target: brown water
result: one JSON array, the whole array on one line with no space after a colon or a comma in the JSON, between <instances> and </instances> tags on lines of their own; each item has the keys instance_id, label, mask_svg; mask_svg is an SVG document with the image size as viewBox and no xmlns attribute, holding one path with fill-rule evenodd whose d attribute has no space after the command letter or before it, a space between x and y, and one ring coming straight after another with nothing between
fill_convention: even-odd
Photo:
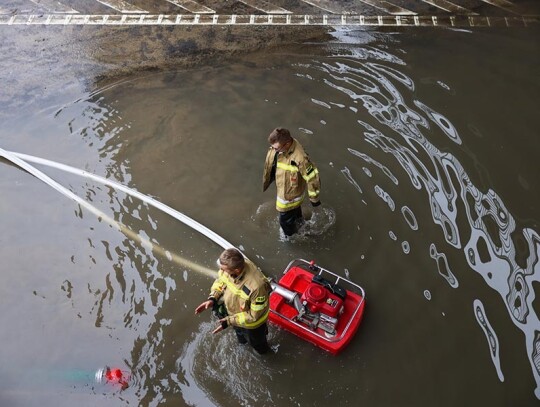
<instances>
[{"instance_id":1,"label":"brown water","mask_svg":"<svg viewBox=\"0 0 540 407\"><path fill-rule=\"evenodd\" d=\"M351 32L328 44L308 44L292 52L255 57L235 65L181 72L156 73L122 81L87 94L68 93L51 104L38 105L2 125L0 147L65 163L124 183L196 219L244 250L267 274L277 276L292 258L308 258L364 286L367 294L366 315L358 333L344 353L334 358L275 326L270 328L270 341L278 353L263 358L237 345L230 331L212 337L213 322L208 314L196 318L192 311L206 296L212 279L173 260L173 255L212 270L221 248L183 224L121 192L58 170L35 165L149 242L140 244L13 165L0 164L0 254L2 259L0 331L0 405L136 405L303 406L356 405L376 406L535 405L540 397L540 328L537 299L540 249L538 201L540 58L536 31L419 31L402 33ZM308 151L322 174L322 215L308 224L304 234L287 243L280 238L274 205L274 191L260 192L267 134L276 126L288 126ZM128 390L93 383L93 372L106 365L121 367L132 375Z\"/></svg>"}]
</instances>

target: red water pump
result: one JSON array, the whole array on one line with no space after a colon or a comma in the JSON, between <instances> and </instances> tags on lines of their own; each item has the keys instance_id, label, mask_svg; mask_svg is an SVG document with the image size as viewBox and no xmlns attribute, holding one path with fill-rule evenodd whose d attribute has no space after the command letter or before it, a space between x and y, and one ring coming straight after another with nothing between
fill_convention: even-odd
<instances>
[{"instance_id":1,"label":"red water pump","mask_svg":"<svg viewBox=\"0 0 540 407\"><path fill-rule=\"evenodd\" d=\"M337 354L351 340L359 325L362 318L365 302L365 294L363 289L355 283L305 260L294 260L289 264L279 282L272 282L273 291L270 297L270 321L286 329L328 351Z\"/></svg>"},{"instance_id":2,"label":"red water pump","mask_svg":"<svg viewBox=\"0 0 540 407\"><path fill-rule=\"evenodd\" d=\"M318 276L314 276L312 281L307 287L301 297L301 302L303 306L298 315L298 319L314 329L318 326L329 335L335 335L339 315L343 314L344 308L343 304L346 293L343 289L342 297L335 294L336 289L342 288L334 286L333 288L331 283L323 279Z\"/></svg>"}]
</instances>

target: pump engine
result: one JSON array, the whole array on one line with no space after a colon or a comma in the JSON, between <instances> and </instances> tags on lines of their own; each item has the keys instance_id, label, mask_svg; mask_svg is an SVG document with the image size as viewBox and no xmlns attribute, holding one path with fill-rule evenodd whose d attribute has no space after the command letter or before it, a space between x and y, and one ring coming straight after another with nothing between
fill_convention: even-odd
<instances>
[{"instance_id":1,"label":"pump engine","mask_svg":"<svg viewBox=\"0 0 540 407\"><path fill-rule=\"evenodd\" d=\"M294 320L302 322L315 332L318 327L325 332L328 336L332 336L336 334L336 328L340 316L344 310L344 303L347 293L343 288L323 278L319 275L314 275L312 279L305 288L301 294L297 293L273 282L272 287L274 291L286 299L298 312ZM313 263L310 267L315 270Z\"/></svg>"},{"instance_id":2,"label":"pump engine","mask_svg":"<svg viewBox=\"0 0 540 407\"><path fill-rule=\"evenodd\" d=\"M318 279L314 278L302 295L301 300L302 308L299 312L297 319L307 325L314 330L318 327L328 334L332 336L336 334L336 328L339 316L343 313L344 307L343 305L344 299L337 295L333 289L332 284L325 280L322 282Z\"/></svg>"}]
</instances>

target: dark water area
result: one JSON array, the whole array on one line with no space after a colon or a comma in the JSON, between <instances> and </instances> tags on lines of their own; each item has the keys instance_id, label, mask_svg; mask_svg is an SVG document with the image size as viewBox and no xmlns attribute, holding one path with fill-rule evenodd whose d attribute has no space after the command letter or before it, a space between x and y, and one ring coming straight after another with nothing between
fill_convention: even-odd
<instances>
[{"instance_id":1,"label":"dark water area","mask_svg":"<svg viewBox=\"0 0 540 407\"><path fill-rule=\"evenodd\" d=\"M343 353L334 357L271 325L268 339L277 352L264 358L237 344L231 331L212 336L214 322L209 315L193 316L194 309L208 294L220 247L184 224L126 194L93 181L35 163L38 168L101 211L99 217L3 159L0 166L0 255L2 260L0 330L0 406L109 405L176 406L325 406L329 405L406 406L533 406L540 397L540 326L537 293L540 286L539 163L540 56L537 30L421 30L396 33L341 31L328 43L306 44L291 50L250 56L233 65L143 75L98 88L89 93L69 91L62 102L41 103L2 124L0 148L54 160L123 183L190 216L241 248L267 275L278 276L292 258L314 259L321 265L362 285L367 295L366 313L357 335ZM276 126L288 127L320 169L323 208L317 219L309 219L304 233L287 242L280 236L274 204L275 187L263 194L261 181L267 134ZM128 389L94 381L94 372L106 365L121 368L131 376ZM121 233L107 217L133 231Z\"/></svg>"}]
</instances>

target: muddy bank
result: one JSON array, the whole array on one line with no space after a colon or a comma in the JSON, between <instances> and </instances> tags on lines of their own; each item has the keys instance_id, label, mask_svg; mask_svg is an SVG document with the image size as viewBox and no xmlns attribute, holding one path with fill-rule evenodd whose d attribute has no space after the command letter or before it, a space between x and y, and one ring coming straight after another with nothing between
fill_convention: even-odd
<instances>
[{"instance_id":1,"label":"muddy bank","mask_svg":"<svg viewBox=\"0 0 540 407\"><path fill-rule=\"evenodd\" d=\"M4 61L0 74L3 89L0 93L0 117L5 117L39 100L54 99L72 89L91 91L104 84L142 71L192 68L206 64L218 65L255 51L267 50L272 52L281 48L309 41L321 41L327 38L327 28L313 27L241 27L235 26L189 27L97 27L79 26L55 27L51 26L29 27L2 26L0 30L0 41Z\"/></svg>"}]
</instances>

